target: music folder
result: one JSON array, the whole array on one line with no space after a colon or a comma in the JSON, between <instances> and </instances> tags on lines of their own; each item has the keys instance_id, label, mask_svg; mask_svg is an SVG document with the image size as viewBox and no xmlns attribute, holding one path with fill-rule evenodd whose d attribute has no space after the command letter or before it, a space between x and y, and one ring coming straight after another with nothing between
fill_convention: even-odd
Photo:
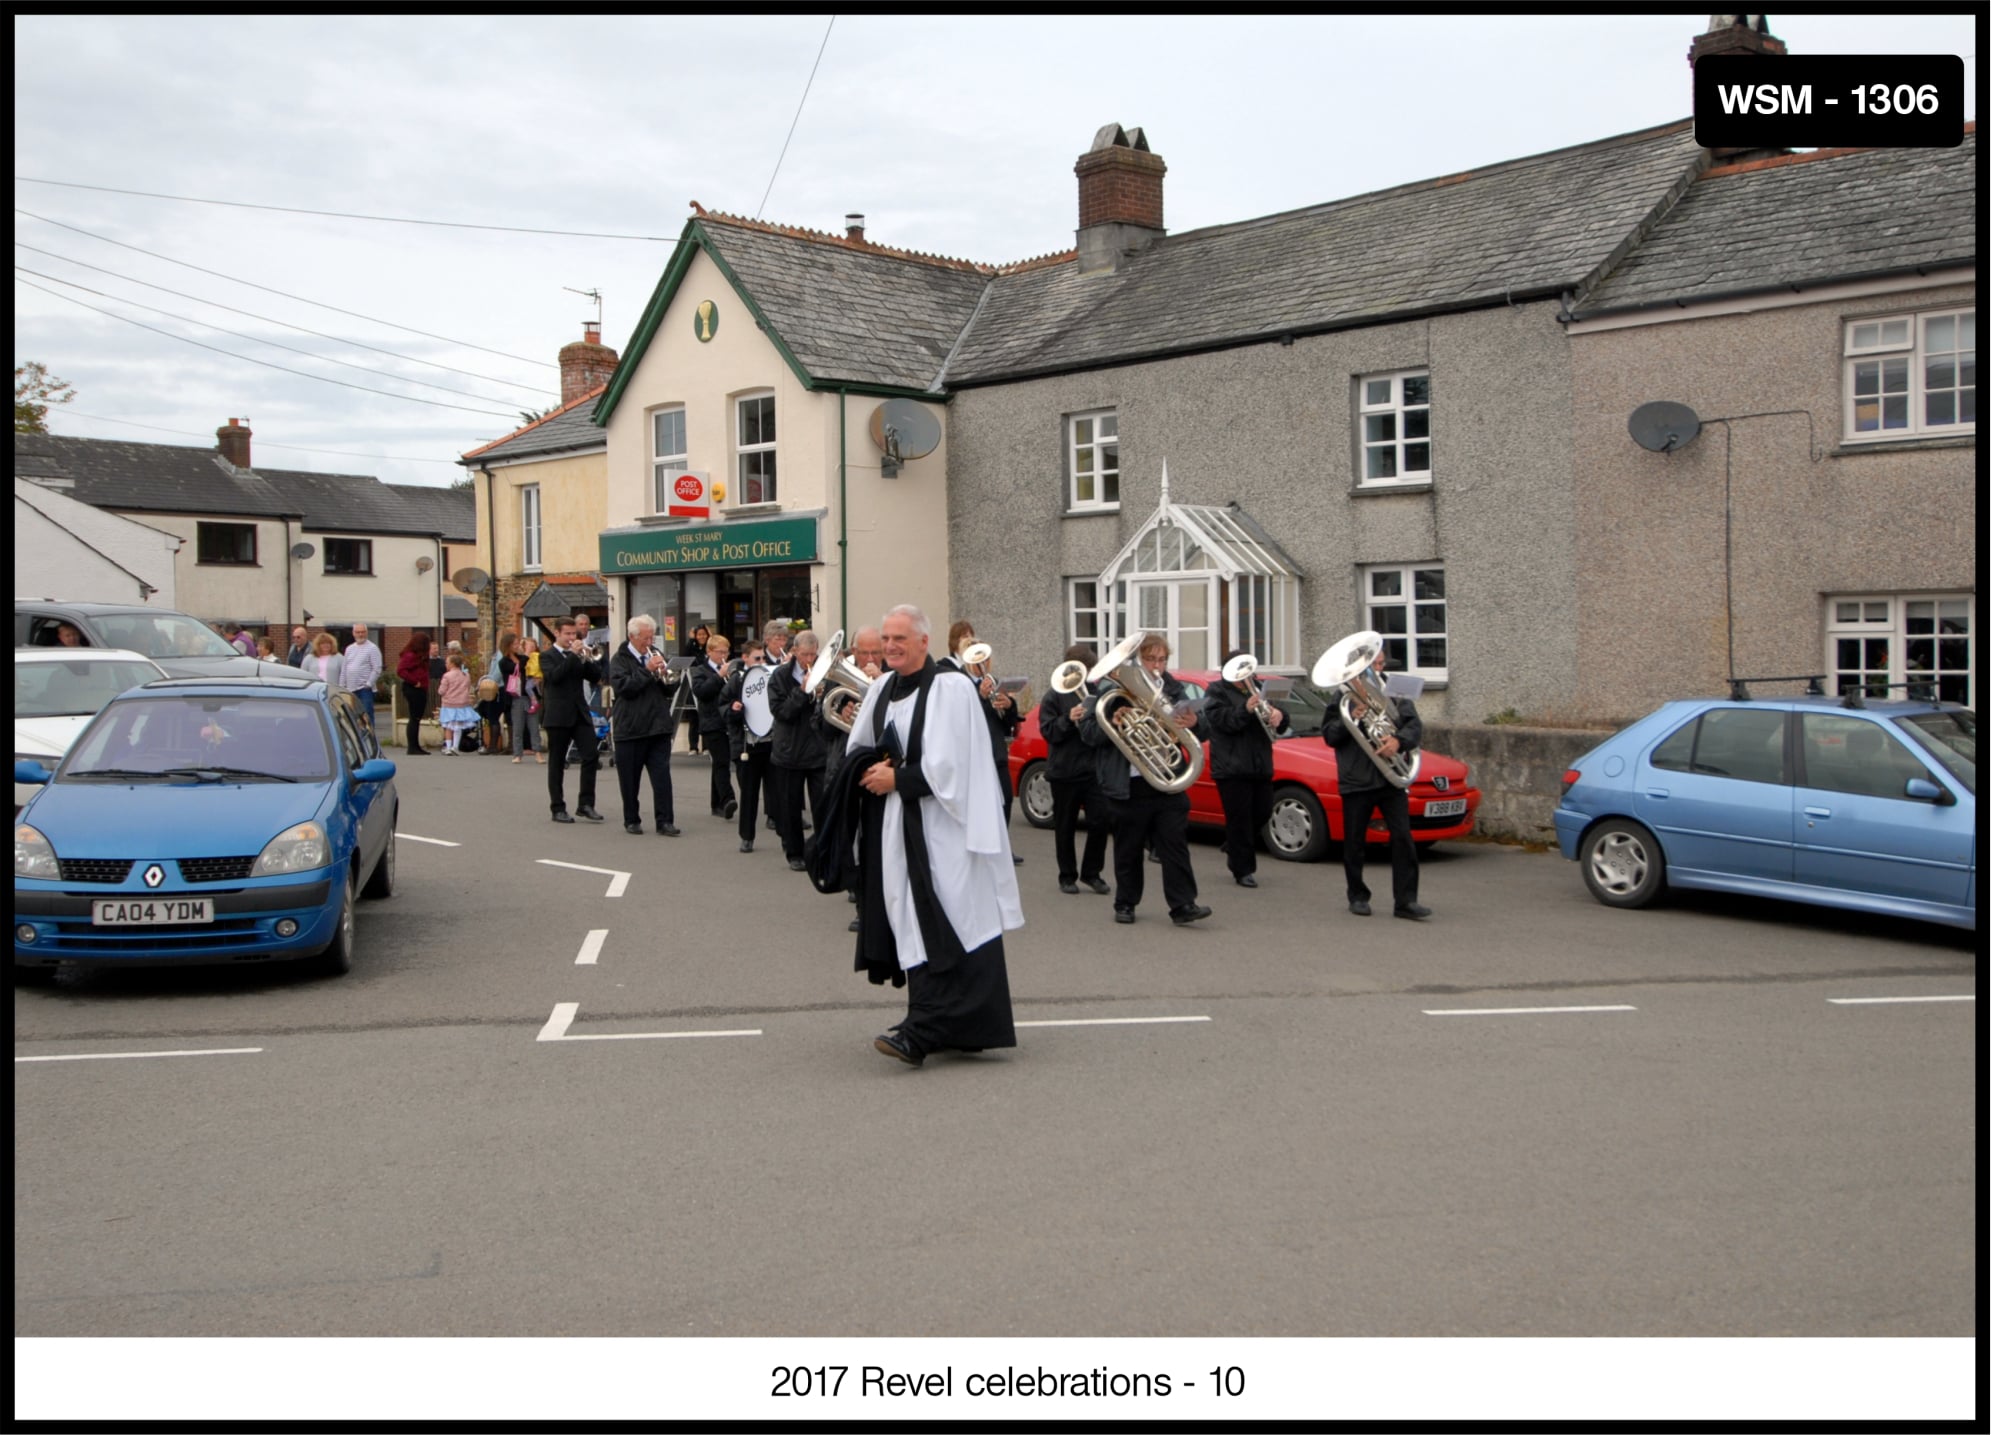
<instances>
[{"instance_id":1,"label":"music folder","mask_svg":"<svg viewBox=\"0 0 2000 1435\"><path fill-rule=\"evenodd\" d=\"M1383 674L1384 691L1392 698L1405 698L1414 700L1420 696L1424 689L1424 680L1420 675L1403 673Z\"/></svg>"}]
</instances>

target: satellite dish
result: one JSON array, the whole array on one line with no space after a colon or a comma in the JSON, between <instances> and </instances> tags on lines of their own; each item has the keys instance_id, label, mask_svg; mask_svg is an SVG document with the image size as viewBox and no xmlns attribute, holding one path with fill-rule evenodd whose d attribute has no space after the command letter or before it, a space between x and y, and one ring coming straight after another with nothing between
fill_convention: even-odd
<instances>
[{"instance_id":1,"label":"satellite dish","mask_svg":"<svg viewBox=\"0 0 2000 1435\"><path fill-rule=\"evenodd\" d=\"M316 551L315 546L308 542L299 542L291 547L290 555L293 559L300 560L308 559L314 556Z\"/></svg>"},{"instance_id":2,"label":"satellite dish","mask_svg":"<svg viewBox=\"0 0 2000 1435\"><path fill-rule=\"evenodd\" d=\"M942 437L941 425L926 407L909 399L894 399L877 406L871 413L868 426L871 437L884 454L882 469L884 477L894 477L903 463L921 458L934 451Z\"/></svg>"},{"instance_id":3,"label":"satellite dish","mask_svg":"<svg viewBox=\"0 0 2000 1435\"><path fill-rule=\"evenodd\" d=\"M429 555L417 557L415 565L418 573L428 573L435 565L435 561Z\"/></svg>"},{"instance_id":4,"label":"satellite dish","mask_svg":"<svg viewBox=\"0 0 2000 1435\"><path fill-rule=\"evenodd\" d=\"M490 577L485 571L474 568L464 568L451 575L451 585L463 592L477 595L490 584Z\"/></svg>"},{"instance_id":5,"label":"satellite dish","mask_svg":"<svg viewBox=\"0 0 2000 1435\"><path fill-rule=\"evenodd\" d=\"M1686 446L1701 432L1702 424L1694 410L1683 404L1657 400L1641 405L1628 418L1628 431L1635 442L1647 450L1657 452L1671 452Z\"/></svg>"}]
</instances>

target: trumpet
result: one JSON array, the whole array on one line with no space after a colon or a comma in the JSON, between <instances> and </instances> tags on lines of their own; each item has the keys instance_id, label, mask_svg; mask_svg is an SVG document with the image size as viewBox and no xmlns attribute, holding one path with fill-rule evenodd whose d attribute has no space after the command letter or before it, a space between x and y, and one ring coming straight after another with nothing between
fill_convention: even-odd
<instances>
[{"instance_id":1,"label":"trumpet","mask_svg":"<svg viewBox=\"0 0 2000 1435\"><path fill-rule=\"evenodd\" d=\"M1222 669L1222 679L1235 685L1247 695L1247 710L1257 718L1256 731L1269 742L1275 740L1272 724L1268 716L1272 711L1262 686L1253 680L1258 660L1255 655L1246 653L1230 660Z\"/></svg>"},{"instance_id":2,"label":"trumpet","mask_svg":"<svg viewBox=\"0 0 2000 1435\"><path fill-rule=\"evenodd\" d=\"M822 715L827 723L842 732L851 732L861 702L871 684L866 674L842 655L845 631L837 629L805 677L804 688L810 694L821 697Z\"/></svg>"},{"instance_id":3,"label":"trumpet","mask_svg":"<svg viewBox=\"0 0 2000 1435\"><path fill-rule=\"evenodd\" d=\"M657 655L661 659L663 666L659 671L653 671L648 664L648 670L653 672L653 676L664 686L671 688L677 687L677 681L667 666L670 658L659 645L656 644L648 650L648 658Z\"/></svg>"}]
</instances>

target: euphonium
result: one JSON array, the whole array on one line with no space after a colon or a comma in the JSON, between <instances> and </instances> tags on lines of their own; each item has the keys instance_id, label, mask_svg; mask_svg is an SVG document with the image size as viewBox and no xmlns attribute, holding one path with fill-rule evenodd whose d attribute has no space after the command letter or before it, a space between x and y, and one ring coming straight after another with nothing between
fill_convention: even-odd
<instances>
[{"instance_id":1,"label":"euphonium","mask_svg":"<svg viewBox=\"0 0 2000 1435\"><path fill-rule=\"evenodd\" d=\"M1121 642L1085 674L1090 682L1109 678L1114 686L1097 700L1093 715L1108 738L1138 770L1147 783L1162 793L1182 792L1198 779L1204 763L1200 740L1174 720L1173 706L1154 690L1149 676L1135 656L1145 634L1136 631ZM1123 726L1114 721L1121 708L1130 708L1131 715ZM1057 670L1057 677L1068 677L1067 664Z\"/></svg>"},{"instance_id":2,"label":"euphonium","mask_svg":"<svg viewBox=\"0 0 2000 1435\"><path fill-rule=\"evenodd\" d=\"M1255 655L1246 653L1230 660L1222 669L1223 679L1236 685L1247 695L1249 711L1257 718L1254 729L1268 741L1276 741L1271 726L1263 716L1269 706L1262 687L1253 680L1258 661Z\"/></svg>"},{"instance_id":3,"label":"euphonium","mask_svg":"<svg viewBox=\"0 0 2000 1435\"><path fill-rule=\"evenodd\" d=\"M1334 692L1337 710L1344 725L1392 786L1406 789L1416 780L1421 760L1420 752L1402 751L1386 755L1379 750L1383 741L1393 736L1396 723L1395 709L1372 665L1382 646L1381 634L1367 629L1342 639L1323 654L1313 668L1311 678L1314 685Z\"/></svg>"},{"instance_id":4,"label":"euphonium","mask_svg":"<svg viewBox=\"0 0 2000 1435\"><path fill-rule=\"evenodd\" d=\"M809 695L822 696L822 715L829 724L843 732L851 732L861 702L869 687L869 680L861 670L843 656L844 630L837 630L806 675L804 686Z\"/></svg>"}]
</instances>

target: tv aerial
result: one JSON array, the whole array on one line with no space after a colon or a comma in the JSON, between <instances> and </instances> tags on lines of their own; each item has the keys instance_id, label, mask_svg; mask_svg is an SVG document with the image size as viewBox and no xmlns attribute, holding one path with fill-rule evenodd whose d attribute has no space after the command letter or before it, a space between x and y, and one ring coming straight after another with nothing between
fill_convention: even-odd
<instances>
[{"instance_id":1,"label":"tv aerial","mask_svg":"<svg viewBox=\"0 0 2000 1435\"><path fill-rule=\"evenodd\" d=\"M871 437L884 454L881 469L884 478L895 477L904 463L925 457L936 448L942 437L941 427L934 415L923 405L908 399L893 399L877 406L870 415L868 426Z\"/></svg>"},{"instance_id":2,"label":"tv aerial","mask_svg":"<svg viewBox=\"0 0 2000 1435\"><path fill-rule=\"evenodd\" d=\"M1650 451L1668 453L1687 446L1699 435L1703 424L1693 409L1685 405L1667 401L1657 401L1643 404L1634 410L1628 418L1628 432L1638 445Z\"/></svg>"},{"instance_id":3,"label":"tv aerial","mask_svg":"<svg viewBox=\"0 0 2000 1435\"><path fill-rule=\"evenodd\" d=\"M562 286L566 292L575 293L594 301L597 311L597 321L601 330L602 312L602 292L596 288L586 289L579 289L568 286Z\"/></svg>"}]
</instances>

